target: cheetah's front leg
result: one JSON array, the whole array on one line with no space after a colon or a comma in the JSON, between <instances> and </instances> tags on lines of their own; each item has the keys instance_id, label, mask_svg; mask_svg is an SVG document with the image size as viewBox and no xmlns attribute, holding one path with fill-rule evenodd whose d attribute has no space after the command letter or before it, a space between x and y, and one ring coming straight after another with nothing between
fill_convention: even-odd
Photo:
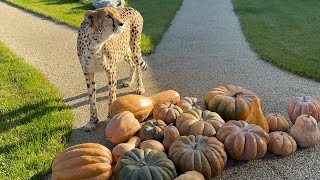
<instances>
[{"instance_id":1,"label":"cheetah's front leg","mask_svg":"<svg viewBox=\"0 0 320 180\"><path fill-rule=\"evenodd\" d=\"M98 121L99 121L97 117L96 99L96 87L94 77L94 73L84 73L85 79L86 77L86 82L88 90L89 97L90 109L90 121L85 125L85 129L86 131L90 131L94 130Z\"/></svg>"},{"instance_id":2,"label":"cheetah's front leg","mask_svg":"<svg viewBox=\"0 0 320 180\"><path fill-rule=\"evenodd\" d=\"M112 116L111 115L110 111L111 107L110 109L112 103L116 100L116 95L117 81L116 72L116 68L115 64L112 64L110 69L107 73L109 74L108 78L109 88L108 87L109 91L109 95L108 108L108 117Z\"/></svg>"}]
</instances>

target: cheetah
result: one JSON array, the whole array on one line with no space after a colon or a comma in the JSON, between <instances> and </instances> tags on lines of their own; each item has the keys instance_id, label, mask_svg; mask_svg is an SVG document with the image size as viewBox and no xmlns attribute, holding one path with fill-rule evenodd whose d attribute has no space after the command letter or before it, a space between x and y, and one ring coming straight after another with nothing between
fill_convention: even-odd
<instances>
[{"instance_id":1,"label":"cheetah","mask_svg":"<svg viewBox=\"0 0 320 180\"><path fill-rule=\"evenodd\" d=\"M77 50L78 56L85 78L89 95L90 111L90 121L85 126L85 130L90 131L94 130L98 121L96 102L96 89L94 76L96 72L106 72L108 79L108 85L109 97L108 104L109 108L116 98L117 77L116 74L116 64L118 60L124 60L129 63L131 70L128 80L121 84L126 87L130 86L135 80L137 74L137 93L140 94L146 92L142 80L142 74L141 70L146 70L147 65L142 58L140 44L141 36L143 25L143 18L137 10L129 7L121 8L108 7L99 9L86 11L84 15L84 20L81 25L79 30L77 44ZM108 118L110 115L110 107L109 109Z\"/></svg>"}]
</instances>

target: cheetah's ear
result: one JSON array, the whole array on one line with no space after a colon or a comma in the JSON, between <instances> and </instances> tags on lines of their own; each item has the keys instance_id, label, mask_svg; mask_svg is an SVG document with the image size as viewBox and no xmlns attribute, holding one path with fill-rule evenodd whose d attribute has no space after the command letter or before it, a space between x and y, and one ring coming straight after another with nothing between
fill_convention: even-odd
<instances>
[{"instance_id":1,"label":"cheetah's ear","mask_svg":"<svg viewBox=\"0 0 320 180\"><path fill-rule=\"evenodd\" d=\"M89 10L87 10L84 15L84 20L89 21L87 22L92 22L95 11Z\"/></svg>"}]
</instances>

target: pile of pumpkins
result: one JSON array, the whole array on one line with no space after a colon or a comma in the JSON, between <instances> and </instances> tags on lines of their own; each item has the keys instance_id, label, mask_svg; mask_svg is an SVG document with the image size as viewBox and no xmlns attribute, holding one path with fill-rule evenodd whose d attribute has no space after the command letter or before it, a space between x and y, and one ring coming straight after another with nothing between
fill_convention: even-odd
<instances>
[{"instance_id":1,"label":"pile of pumpkins","mask_svg":"<svg viewBox=\"0 0 320 180\"><path fill-rule=\"evenodd\" d=\"M114 178L123 180L128 179L134 180L143 179L208 179L220 175L227 161L227 155L236 160L250 160L262 158L268 151L276 155L286 156L294 153L298 147L312 147L320 142L320 133L317 123L320 119L320 103L312 97L295 97L288 102L288 113L293 125L289 130L289 121L285 116L278 114L269 114L265 116L261 109L261 100L255 93L240 86L228 85L215 88L206 95L204 103L192 97L185 97L180 99L180 95L176 91L170 90L159 93L149 97L138 95L127 95L119 98L110 106L112 118L106 124L106 136L115 146L112 151L100 144L92 143L79 144L68 148L54 159L52 166L52 179L58 179L62 178L69 179L83 179L87 178L104 179Z\"/></svg>"}]
</instances>

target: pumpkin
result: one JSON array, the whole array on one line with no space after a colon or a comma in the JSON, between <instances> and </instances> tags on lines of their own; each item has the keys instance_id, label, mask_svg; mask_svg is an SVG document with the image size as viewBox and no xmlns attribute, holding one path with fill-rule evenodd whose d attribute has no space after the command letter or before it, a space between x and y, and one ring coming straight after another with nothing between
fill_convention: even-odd
<instances>
[{"instance_id":1,"label":"pumpkin","mask_svg":"<svg viewBox=\"0 0 320 180\"><path fill-rule=\"evenodd\" d=\"M167 126L166 125L162 120L157 120L151 119L153 120L149 120L141 124L141 129L140 129L138 134L141 139L141 140L146 141L144 140L149 140L153 139L158 141L161 142L162 142L164 137L163 133L163 129Z\"/></svg>"},{"instance_id":2,"label":"pumpkin","mask_svg":"<svg viewBox=\"0 0 320 180\"><path fill-rule=\"evenodd\" d=\"M128 111L125 111L118 114L109 120L106 127L106 136L113 144L117 144L125 142L139 131L140 127L140 124L138 120L134 117L133 113L132 113Z\"/></svg>"},{"instance_id":3,"label":"pumpkin","mask_svg":"<svg viewBox=\"0 0 320 180\"><path fill-rule=\"evenodd\" d=\"M79 144L68 148L61 153L53 160L52 165L52 179L75 179L73 180L80 179L107 179L111 178L112 174L112 157L111 152L109 149L102 145L94 143L85 143L83 144Z\"/></svg>"},{"instance_id":4,"label":"pumpkin","mask_svg":"<svg viewBox=\"0 0 320 180\"><path fill-rule=\"evenodd\" d=\"M165 103L163 104L159 104L154 108L153 113L153 117L154 119L158 119L163 120L166 124L175 123L176 120L179 115L183 112L181 108L171 103Z\"/></svg>"},{"instance_id":5,"label":"pumpkin","mask_svg":"<svg viewBox=\"0 0 320 180\"><path fill-rule=\"evenodd\" d=\"M164 129L164 139L162 143L166 151L168 152L172 144L180 138L180 135L178 130L172 123L170 124L166 127Z\"/></svg>"},{"instance_id":6,"label":"pumpkin","mask_svg":"<svg viewBox=\"0 0 320 180\"><path fill-rule=\"evenodd\" d=\"M223 170L227 160L227 156L224 150L224 146L217 138L213 137L208 137L200 135L194 136L193 134L188 136L181 136L179 140L173 143L170 149L168 154L169 158L173 161L177 168L183 173L189 171L196 171L200 173L207 179L212 178L210 177L218 176Z\"/></svg>"},{"instance_id":7,"label":"pumpkin","mask_svg":"<svg viewBox=\"0 0 320 180\"><path fill-rule=\"evenodd\" d=\"M251 124L255 124L261 127L267 132L269 132L269 128L268 123L266 119L263 114L263 113L261 109L261 104L260 99L256 98L251 100L250 113L246 119L245 120L247 123Z\"/></svg>"},{"instance_id":8,"label":"pumpkin","mask_svg":"<svg viewBox=\"0 0 320 180\"><path fill-rule=\"evenodd\" d=\"M207 109L205 104L197 99L198 98L192 97L184 97L177 103L177 107L178 106L184 111L182 112L186 112L192 109L199 109L203 111Z\"/></svg>"},{"instance_id":9,"label":"pumpkin","mask_svg":"<svg viewBox=\"0 0 320 180\"><path fill-rule=\"evenodd\" d=\"M221 86L217 88L215 88L207 94L205 98L205 102L209 110L218 113L225 121L232 120L242 120L246 119L250 112L250 104L251 100L258 97L255 93L240 86L228 85L226 86Z\"/></svg>"},{"instance_id":10,"label":"pumpkin","mask_svg":"<svg viewBox=\"0 0 320 180\"><path fill-rule=\"evenodd\" d=\"M239 121L231 120L224 124L219 130L217 134L217 138L222 142L223 142L227 151L233 159L240 160L250 160L262 158L266 154L267 150L267 145L270 139L268 133L263 130L260 126L253 124L249 124L246 122L241 120Z\"/></svg>"},{"instance_id":11,"label":"pumpkin","mask_svg":"<svg viewBox=\"0 0 320 180\"><path fill-rule=\"evenodd\" d=\"M199 173L196 171L189 171L185 172L185 173L181 175L174 179L177 180L205 180L203 175Z\"/></svg>"},{"instance_id":12,"label":"pumpkin","mask_svg":"<svg viewBox=\"0 0 320 180\"><path fill-rule=\"evenodd\" d=\"M144 150L148 149L152 149L162 152L164 152L164 146L159 142L155 140L148 140L141 142L141 143L139 148Z\"/></svg>"},{"instance_id":13,"label":"pumpkin","mask_svg":"<svg viewBox=\"0 0 320 180\"><path fill-rule=\"evenodd\" d=\"M127 152L135 148L138 148L140 144L141 140L139 137L135 136L134 136L130 138L127 143L121 143L117 145L113 148L112 153L114 160L117 162L120 157L126 152Z\"/></svg>"},{"instance_id":14,"label":"pumpkin","mask_svg":"<svg viewBox=\"0 0 320 180\"><path fill-rule=\"evenodd\" d=\"M310 115L303 114L303 115L298 116L295 123L291 128L289 132L289 133L295 140L298 146L299 145L301 147L310 147L314 146L318 144L320 140L320 133L319 128L318 128L316 119L314 118Z\"/></svg>"},{"instance_id":15,"label":"pumpkin","mask_svg":"<svg viewBox=\"0 0 320 180\"><path fill-rule=\"evenodd\" d=\"M300 97L295 97L291 99L288 103L288 111L289 117L293 124L295 123L297 117L303 114L309 114L319 122L320 120L320 103L315 99L310 96L304 96Z\"/></svg>"},{"instance_id":16,"label":"pumpkin","mask_svg":"<svg viewBox=\"0 0 320 180\"><path fill-rule=\"evenodd\" d=\"M167 158L165 153L154 150L149 149L145 150L137 149L133 149L123 155L121 159L116 164L114 172L116 180L165 180L173 180L177 175L176 171L175 166L171 160Z\"/></svg>"},{"instance_id":17,"label":"pumpkin","mask_svg":"<svg viewBox=\"0 0 320 180\"><path fill-rule=\"evenodd\" d=\"M167 102L171 102L175 104L176 103L180 101L180 97L179 93L173 90L169 90L167 91L161 92L149 97L146 97L141 95L131 94L123 96L119 98L111 104L110 111L110 117L112 117L121 112L125 111L129 111L133 113L136 119L140 122L144 121L148 116L152 114L152 111L156 105Z\"/></svg>"},{"instance_id":18,"label":"pumpkin","mask_svg":"<svg viewBox=\"0 0 320 180\"><path fill-rule=\"evenodd\" d=\"M288 119L284 116L279 114L276 114L270 113L266 115L266 119L269 127L269 131L271 132L278 131L288 131L289 127Z\"/></svg>"},{"instance_id":19,"label":"pumpkin","mask_svg":"<svg viewBox=\"0 0 320 180\"><path fill-rule=\"evenodd\" d=\"M176 127L178 128L180 135L199 135L210 136L214 136L221 126L225 123L223 119L216 113L208 110L202 111L199 109L193 109L189 111L184 113L183 113L177 118L176 123Z\"/></svg>"},{"instance_id":20,"label":"pumpkin","mask_svg":"<svg viewBox=\"0 0 320 180\"><path fill-rule=\"evenodd\" d=\"M285 132L280 131L276 131L269 134L270 138L270 142L268 144L268 150L272 153L276 155L287 156L294 153L296 151L297 147L297 145L295 141L290 135Z\"/></svg>"}]
</instances>

